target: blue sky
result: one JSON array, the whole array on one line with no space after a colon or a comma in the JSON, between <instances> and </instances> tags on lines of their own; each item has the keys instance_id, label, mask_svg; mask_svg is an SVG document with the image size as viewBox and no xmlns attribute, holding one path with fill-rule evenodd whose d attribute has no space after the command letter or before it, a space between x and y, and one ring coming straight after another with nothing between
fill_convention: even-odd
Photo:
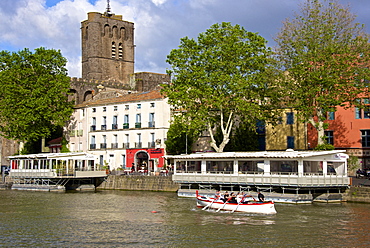
<instances>
[{"instance_id":1,"label":"blue sky","mask_svg":"<svg viewBox=\"0 0 370 248\"><path fill-rule=\"evenodd\" d=\"M116 14L122 15L123 19L135 23L135 72L145 71L163 73L169 68L165 61L167 56L171 50L178 47L180 38L187 36L196 38L199 33L203 32L215 23L229 22L243 26L246 30L258 33L269 41L270 46L274 45L273 39L279 31L284 20L292 17L294 13L299 11L299 4L305 0L110 0L111 11ZM81 21L86 20L88 12L105 12L107 0L0 0L0 50L17 51L26 48L33 49L41 46L61 50L63 55L68 59L67 68L71 77L81 77L81 56L80 25ZM339 0L342 4L351 6L352 12L358 16L357 22L365 24L367 30L370 34L370 0Z\"/></svg>"}]
</instances>

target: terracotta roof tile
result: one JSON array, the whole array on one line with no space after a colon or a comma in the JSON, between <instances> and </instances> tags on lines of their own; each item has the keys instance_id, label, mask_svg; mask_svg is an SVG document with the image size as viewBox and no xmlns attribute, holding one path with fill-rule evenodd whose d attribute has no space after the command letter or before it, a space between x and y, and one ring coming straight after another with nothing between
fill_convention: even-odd
<instances>
[{"instance_id":1,"label":"terracotta roof tile","mask_svg":"<svg viewBox=\"0 0 370 248\"><path fill-rule=\"evenodd\" d=\"M146 101L159 99L163 99L166 97L160 93L160 90L152 90L154 91L137 93L127 94L123 96L104 99L93 100L76 105L75 108L80 108L92 106L99 106L106 105L123 103L128 102L133 102Z\"/></svg>"}]
</instances>

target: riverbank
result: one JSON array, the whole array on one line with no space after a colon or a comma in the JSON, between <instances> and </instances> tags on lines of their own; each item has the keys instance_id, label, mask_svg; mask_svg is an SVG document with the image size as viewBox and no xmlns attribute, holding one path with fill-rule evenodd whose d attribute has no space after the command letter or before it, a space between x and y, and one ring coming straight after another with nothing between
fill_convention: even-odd
<instances>
[{"instance_id":1,"label":"riverbank","mask_svg":"<svg viewBox=\"0 0 370 248\"><path fill-rule=\"evenodd\" d=\"M189 196L194 195L195 198L195 190L183 190L179 191L180 187L180 184L173 182L171 176L133 176L113 175L109 175L106 181L101 184L98 188L100 190L130 190L151 191L180 192L179 196ZM336 202L341 201L365 203L370 203L370 180L366 180L353 178L352 183L354 184L347 191L341 194L324 194L317 198L316 201L323 202ZM309 201L306 195L297 197L295 194L284 194L285 198L288 199L294 198L292 201L285 201L294 203L295 198L299 199L299 202L309 202ZM281 194L278 196L274 195L273 199L284 198ZM194 191L191 193L180 195L185 191Z\"/></svg>"},{"instance_id":2,"label":"riverbank","mask_svg":"<svg viewBox=\"0 0 370 248\"><path fill-rule=\"evenodd\" d=\"M172 176L135 176L113 175L109 175L107 179L96 189L101 190L129 190L148 191L171 192L178 193L179 196L189 196L193 194L195 197L195 190L181 190L181 185L172 181ZM339 194L332 194L328 195L324 194L316 199L322 202L343 201L361 203L370 203L370 180L366 179L360 179L352 178L352 185L346 192ZM280 202L284 198L286 202L290 202L294 203L294 201L298 202L309 202L314 199L308 199L306 195L285 194L283 195L272 195L273 200ZM11 182L6 179L6 183L0 183L0 189L9 189ZM189 191L186 195L184 191ZM208 192L211 194L214 192Z\"/></svg>"}]
</instances>

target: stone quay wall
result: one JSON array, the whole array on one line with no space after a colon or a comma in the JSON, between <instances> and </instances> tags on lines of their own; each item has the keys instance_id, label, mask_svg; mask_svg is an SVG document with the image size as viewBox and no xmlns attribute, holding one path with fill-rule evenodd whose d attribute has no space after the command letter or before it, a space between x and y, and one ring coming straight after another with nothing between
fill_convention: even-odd
<instances>
[{"instance_id":1,"label":"stone quay wall","mask_svg":"<svg viewBox=\"0 0 370 248\"><path fill-rule=\"evenodd\" d=\"M347 201L348 202L355 202L366 203L370 203L370 187L352 187L348 189L343 196L343 200Z\"/></svg>"},{"instance_id":2,"label":"stone quay wall","mask_svg":"<svg viewBox=\"0 0 370 248\"><path fill-rule=\"evenodd\" d=\"M180 185L172 181L172 176L137 176L129 175L131 176L117 175L109 175L106 181L101 184L97 189L102 189L109 190L107 189L118 190L132 190L153 191L175 192L179 189Z\"/></svg>"}]
</instances>

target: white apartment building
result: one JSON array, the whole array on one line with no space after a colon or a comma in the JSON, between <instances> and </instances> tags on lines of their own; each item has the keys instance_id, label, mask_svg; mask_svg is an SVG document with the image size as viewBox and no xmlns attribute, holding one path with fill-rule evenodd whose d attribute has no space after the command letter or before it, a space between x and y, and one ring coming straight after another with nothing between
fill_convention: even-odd
<instances>
[{"instance_id":1,"label":"white apartment building","mask_svg":"<svg viewBox=\"0 0 370 248\"><path fill-rule=\"evenodd\" d=\"M159 171L164 165L164 160L165 150L164 143L170 124L170 107L166 98L161 95L159 90L155 90L148 92L127 94L123 95L116 93L105 94L101 92L92 100L76 106L67 129L67 136L69 139L68 149L72 152L88 152L97 155L99 160L97 164L109 166L110 170L121 168L127 170L143 170L151 172ZM110 97L104 98L109 95Z\"/></svg>"}]
</instances>

